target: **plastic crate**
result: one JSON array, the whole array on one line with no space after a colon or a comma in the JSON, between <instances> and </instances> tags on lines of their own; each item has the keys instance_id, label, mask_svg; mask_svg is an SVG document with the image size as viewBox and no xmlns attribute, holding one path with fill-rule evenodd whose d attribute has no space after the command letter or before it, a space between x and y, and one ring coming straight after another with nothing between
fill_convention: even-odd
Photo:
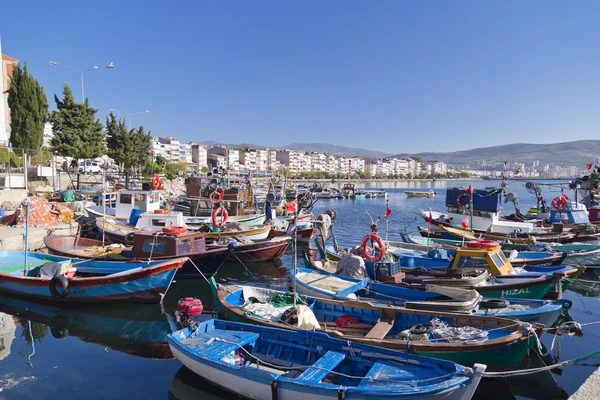
<instances>
[{"instance_id":1,"label":"plastic crate","mask_svg":"<svg viewBox=\"0 0 600 400\"><path fill-rule=\"evenodd\" d=\"M388 261L382 261L375 263L375 272L376 276L393 276L401 272L401 267L398 261L394 262Z\"/></svg>"}]
</instances>

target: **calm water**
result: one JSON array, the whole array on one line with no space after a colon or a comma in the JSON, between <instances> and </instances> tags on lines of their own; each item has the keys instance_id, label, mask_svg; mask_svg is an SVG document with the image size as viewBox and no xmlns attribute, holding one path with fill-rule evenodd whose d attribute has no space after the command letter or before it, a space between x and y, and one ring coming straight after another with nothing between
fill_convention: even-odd
<instances>
[{"instance_id":1,"label":"calm water","mask_svg":"<svg viewBox=\"0 0 600 400\"><path fill-rule=\"evenodd\" d=\"M165 334L174 328L173 313L179 297L192 296L201 298L208 310L215 305L204 280L179 280L174 283L165 300L164 310L159 306L136 305L68 308L37 304L9 296L0 297L0 315L5 328L0 337L0 399L98 398L189 399L228 399L235 398L203 381L172 359L165 343ZM486 381L477 392L477 398L538 398L542 399L565 398L572 394L600 364L597 357L558 372L508 380ZM421 209L444 210L445 186L467 186L469 182L453 181L401 182L367 185L368 188L385 188L390 194L389 239L398 239L401 231L414 232L421 221L412 211ZM340 244L348 246L355 245L369 232L370 218L384 217L385 199L379 198L372 200L319 200L314 211L318 213L330 208L336 209L338 214L335 229ZM275 264L248 264L249 273L241 265L229 264L223 266L217 275L222 281L243 282L286 288L290 283L288 271L292 258L289 252L283 259L283 266ZM565 296L575 302L570 314L573 319L582 323L600 320L600 283L595 275L586 274L583 281L575 282ZM584 326L584 337L563 337L555 347L563 361L596 349L600 333L600 325ZM522 211L534 205L535 199L520 183L509 186L519 196ZM431 199L408 199L402 192L407 189L435 189L439 195ZM558 189L548 188L543 191L548 200L559 194ZM493 185L491 181L481 181L474 184L476 188ZM379 225L380 234L385 236L385 219ZM514 212L513 204L505 204L507 214ZM545 336L542 341L549 347L552 336ZM529 365L536 365L532 358ZM599 262L592 259L583 262Z\"/></svg>"}]
</instances>

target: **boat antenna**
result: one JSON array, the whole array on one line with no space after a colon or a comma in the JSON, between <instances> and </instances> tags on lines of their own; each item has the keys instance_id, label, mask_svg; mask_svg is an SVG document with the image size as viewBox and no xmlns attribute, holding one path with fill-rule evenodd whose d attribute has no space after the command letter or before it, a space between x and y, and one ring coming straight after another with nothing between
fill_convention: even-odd
<instances>
[{"instance_id":1,"label":"boat antenna","mask_svg":"<svg viewBox=\"0 0 600 400\"><path fill-rule=\"evenodd\" d=\"M293 290L293 307L296 311L297 301L297 230L298 214L301 212L302 208L299 200L297 206L297 211L294 215L293 222L293 233L292 248L293 256L292 261L294 273Z\"/></svg>"},{"instance_id":2,"label":"boat antenna","mask_svg":"<svg viewBox=\"0 0 600 400\"><path fill-rule=\"evenodd\" d=\"M385 234L385 240L389 247L388 237L389 223L389 216L388 212L389 208L389 198L386 192L385 201L386 209L385 213L386 217L385 216L386 221Z\"/></svg>"},{"instance_id":3,"label":"boat antenna","mask_svg":"<svg viewBox=\"0 0 600 400\"><path fill-rule=\"evenodd\" d=\"M28 268L27 269L28 247L29 225L29 206L30 202L29 198L26 198L22 203L25 209L26 220L25 223L25 230L24 257L24 262L23 275L26 276Z\"/></svg>"}]
</instances>

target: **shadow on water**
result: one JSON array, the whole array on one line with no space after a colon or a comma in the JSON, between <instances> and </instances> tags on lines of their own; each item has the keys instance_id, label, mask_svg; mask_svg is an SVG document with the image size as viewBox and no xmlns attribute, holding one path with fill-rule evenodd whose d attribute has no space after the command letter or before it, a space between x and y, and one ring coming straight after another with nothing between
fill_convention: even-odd
<instances>
[{"instance_id":1,"label":"shadow on water","mask_svg":"<svg viewBox=\"0 0 600 400\"><path fill-rule=\"evenodd\" d=\"M215 386L201 378L200 378L193 372L184 366L179 369L172 381L168 393L168 400L235 400L240 398L226 391Z\"/></svg>"},{"instance_id":2,"label":"shadow on water","mask_svg":"<svg viewBox=\"0 0 600 400\"><path fill-rule=\"evenodd\" d=\"M160 305L136 305L135 310L129 305L100 306L80 305L53 305L46 303L40 303L17 297L7 296L0 296L0 312L16 317L22 327L22 336L30 346L33 338L38 341L48 334L57 339L62 339L72 336L86 342L98 344L110 349L145 358L160 359L168 359L173 358L165 337L174 326L162 312ZM28 321L32 322L30 331Z\"/></svg>"}]
</instances>

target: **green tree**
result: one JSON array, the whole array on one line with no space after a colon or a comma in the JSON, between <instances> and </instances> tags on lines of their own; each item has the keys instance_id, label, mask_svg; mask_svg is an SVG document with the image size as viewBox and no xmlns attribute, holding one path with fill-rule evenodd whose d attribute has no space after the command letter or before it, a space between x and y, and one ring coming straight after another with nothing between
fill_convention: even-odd
<instances>
[{"instance_id":1,"label":"green tree","mask_svg":"<svg viewBox=\"0 0 600 400\"><path fill-rule=\"evenodd\" d=\"M106 119L107 145L107 154L125 170L129 170L132 166L137 168L144 167L150 162L151 150L152 149L150 132L146 133L142 125L136 129L128 130L124 120L118 120L112 112Z\"/></svg>"},{"instance_id":2,"label":"green tree","mask_svg":"<svg viewBox=\"0 0 600 400\"><path fill-rule=\"evenodd\" d=\"M43 88L39 83L29 72L25 62L23 69L17 64L10 79L11 80L10 87L8 91L8 102L11 112L11 131L10 142L13 147L28 149L38 149L42 146L43 138L44 125L48 117L48 107L47 98Z\"/></svg>"},{"instance_id":3,"label":"green tree","mask_svg":"<svg viewBox=\"0 0 600 400\"><path fill-rule=\"evenodd\" d=\"M52 125L54 135L51 141L52 150L57 152L60 156L70 156L79 159L89 159L98 157L104 154L106 150L105 143L105 139L102 133L102 124L95 116L97 110L90 107L87 99L82 103L75 102L72 92L68 85L64 83L63 98L61 101L55 94L54 98L57 106L57 110L52 112L50 118Z\"/></svg>"},{"instance_id":4,"label":"green tree","mask_svg":"<svg viewBox=\"0 0 600 400\"><path fill-rule=\"evenodd\" d=\"M211 171L210 170L207 166L203 166L201 169L202 174L203 173L207 173Z\"/></svg>"}]
</instances>

